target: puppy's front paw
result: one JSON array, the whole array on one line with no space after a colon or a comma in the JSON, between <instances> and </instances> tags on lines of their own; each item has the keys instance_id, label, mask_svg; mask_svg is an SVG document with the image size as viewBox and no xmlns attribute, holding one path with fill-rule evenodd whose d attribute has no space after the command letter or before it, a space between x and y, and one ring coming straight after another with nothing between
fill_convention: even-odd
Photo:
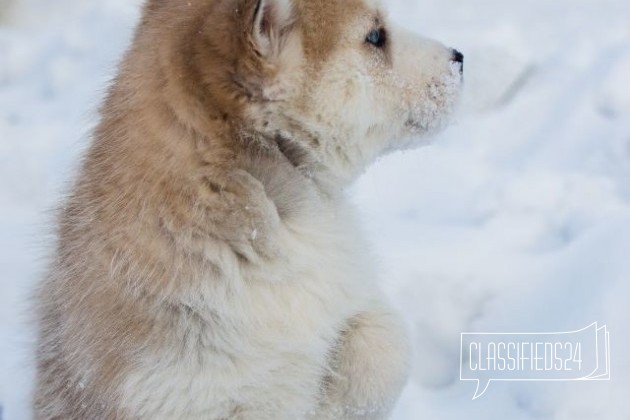
<instances>
[{"instance_id":1,"label":"puppy's front paw","mask_svg":"<svg viewBox=\"0 0 630 420\"><path fill-rule=\"evenodd\" d=\"M397 318L386 309L364 312L351 319L341 337L340 342L331 362L332 373L327 377L324 384L325 394L322 411L317 418L334 419L351 419L362 420L387 418L407 380L409 365L409 347L405 333Z\"/></svg>"}]
</instances>

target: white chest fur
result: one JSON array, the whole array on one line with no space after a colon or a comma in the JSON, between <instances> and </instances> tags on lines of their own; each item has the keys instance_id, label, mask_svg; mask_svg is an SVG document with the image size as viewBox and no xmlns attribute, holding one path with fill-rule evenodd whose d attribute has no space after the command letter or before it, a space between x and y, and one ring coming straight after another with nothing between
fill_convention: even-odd
<instances>
[{"instance_id":1,"label":"white chest fur","mask_svg":"<svg viewBox=\"0 0 630 420\"><path fill-rule=\"evenodd\" d=\"M190 341L164 347L146 355L125 383L123 391L128 411L141 418L225 418L256 409L256 418L301 418L314 407L324 377L328 372L327 361L348 319L360 311L374 293L371 268L351 213L342 205L329 205L317 212L302 216L282 225L276 239L278 257L254 264L240 261L237 267L229 267L224 270L234 274L230 285L221 289L220 299L212 298L208 317L203 321L191 318L182 320L173 326L188 332L174 335ZM235 259L223 262L234 265Z\"/></svg>"}]
</instances>

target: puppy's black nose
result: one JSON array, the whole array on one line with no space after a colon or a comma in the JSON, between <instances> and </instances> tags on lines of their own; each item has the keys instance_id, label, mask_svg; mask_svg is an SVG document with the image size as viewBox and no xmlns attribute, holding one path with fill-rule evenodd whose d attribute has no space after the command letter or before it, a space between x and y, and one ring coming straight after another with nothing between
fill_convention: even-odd
<instances>
[{"instance_id":1,"label":"puppy's black nose","mask_svg":"<svg viewBox=\"0 0 630 420\"><path fill-rule=\"evenodd\" d=\"M451 60L454 62L460 63L463 71L464 59L464 55L460 52L457 50L453 49L452 52L452 56Z\"/></svg>"}]
</instances>

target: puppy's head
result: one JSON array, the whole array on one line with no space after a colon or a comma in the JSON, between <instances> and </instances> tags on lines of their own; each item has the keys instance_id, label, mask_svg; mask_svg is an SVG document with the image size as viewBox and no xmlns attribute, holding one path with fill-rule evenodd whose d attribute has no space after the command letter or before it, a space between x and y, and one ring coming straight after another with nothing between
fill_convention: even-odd
<instances>
[{"instance_id":1,"label":"puppy's head","mask_svg":"<svg viewBox=\"0 0 630 420\"><path fill-rule=\"evenodd\" d=\"M444 125L453 109L461 86L463 63L461 54L436 42L419 37L392 24L377 0L149 0L144 22L165 41L160 60L173 101L180 99L177 108L188 114L237 121L243 132L256 133L255 138L281 145L296 165L313 165L311 169L341 182L350 181L378 156L388 151L413 146Z\"/></svg>"}]
</instances>

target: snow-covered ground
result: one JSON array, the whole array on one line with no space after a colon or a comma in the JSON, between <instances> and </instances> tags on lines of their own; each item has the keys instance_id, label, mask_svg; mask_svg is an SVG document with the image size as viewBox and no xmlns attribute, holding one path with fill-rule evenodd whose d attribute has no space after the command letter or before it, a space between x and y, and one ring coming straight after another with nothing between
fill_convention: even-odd
<instances>
[{"instance_id":1,"label":"snow-covered ground","mask_svg":"<svg viewBox=\"0 0 630 420\"><path fill-rule=\"evenodd\" d=\"M407 26L456 47L466 54L466 93L458 123L437 138L433 146L383 159L352 190L381 264L384 287L409 324L415 348L412 377L397 408L394 419L568 419L603 420L630 419L630 99L630 2L626 0L483 0L389 0L393 18ZM95 120L95 109L138 16L138 0L5 0L0 2L0 401L2 420L28 420L32 331L28 323L27 293L41 272L49 230L49 211L58 201ZM611 335L611 382L493 382L484 397L471 401L475 383L459 381L459 333L467 331L566 331L579 329L595 321L607 325Z\"/></svg>"}]
</instances>

